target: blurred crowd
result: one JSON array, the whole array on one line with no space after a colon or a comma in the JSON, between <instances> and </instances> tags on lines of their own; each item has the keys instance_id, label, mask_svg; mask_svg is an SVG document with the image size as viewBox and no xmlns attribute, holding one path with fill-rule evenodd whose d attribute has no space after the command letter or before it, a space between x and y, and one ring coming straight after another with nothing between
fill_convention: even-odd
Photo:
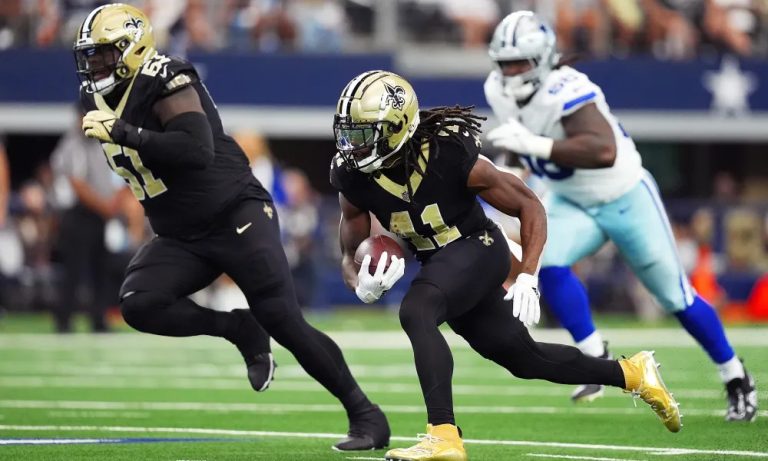
<instances>
[{"instance_id":1,"label":"blurred crowd","mask_svg":"<svg viewBox=\"0 0 768 461\"><path fill-rule=\"evenodd\" d=\"M73 318L76 313L85 313L92 332L109 332L110 312L117 316L117 294L128 263L139 247L154 236L141 206L122 179L109 169L98 142L84 136L79 126L72 126L58 141L51 153L35 165L31 177L24 178L12 189L10 167L4 141L0 136L0 276L0 314L4 308L19 311L50 311L56 332L66 333L74 330ZM305 173L293 168L283 168L273 160L266 140L257 132L241 131L234 135L248 156L253 173L272 194L280 217L283 243L293 275L300 304L307 307L323 307L322 290L317 290L319 279L318 255L325 250L320 219L320 199ZM245 298L231 280L223 276L209 288L195 295L203 304L222 310L248 307Z\"/></svg>"},{"instance_id":2,"label":"blurred crowd","mask_svg":"<svg viewBox=\"0 0 768 461\"><path fill-rule=\"evenodd\" d=\"M768 0L200 0L125 0L148 11L160 48L178 56L194 50L228 50L273 53L278 52L329 53L379 50L375 38L387 33L400 45L428 46L445 45L478 51L483 51L495 26L505 14L518 9L533 9L555 26L562 52L600 57L650 54L661 59L684 59L709 53L729 52L745 56L768 57ZM106 167L98 143L86 140L74 125L25 179L11 188L8 158L0 136L0 305L25 310L51 309L58 332L71 331L73 312L87 312L93 332L108 330L107 307L117 305L116 292L129 257L151 236L140 206L123 182ZM740 302L753 317L768 318L768 209L765 204L744 206L734 179L719 178L713 198L701 203L668 203L681 256L697 290L723 309ZM236 139L248 154L254 174L273 194L282 223L283 239L301 305L319 307L338 302L345 290L338 273L338 207L335 197L317 194L304 171L282 166L271 155L268 141L254 131L236 132ZM0 49L12 47L69 48L78 25L94 7L107 2L96 0L1 0L0 5ZM609 244L599 254L579 264L576 271L587 281L597 307L631 306L647 318L660 312ZM246 307L245 299L232 282L222 277L211 290L198 294L203 304L223 309Z\"/></svg>"},{"instance_id":3,"label":"blurred crowd","mask_svg":"<svg viewBox=\"0 0 768 461\"><path fill-rule=\"evenodd\" d=\"M57 332L71 331L73 313L85 312L93 331L109 331L109 307L117 316L117 290L127 263L138 247L152 236L140 205L121 179L108 170L97 142L86 139L75 125L59 139L51 154L34 167L32 174L11 188L7 155L0 141L0 262L0 308L27 311L50 310ZM736 178L726 173L720 173L710 198L671 200L667 202L683 264L696 290L725 312L733 312L738 319L768 319L768 205L763 201L751 201ZM269 142L256 131L239 131L233 134L248 156L253 173L273 195L282 225L283 241L301 305L312 309L358 302L344 287L340 275L337 237L338 209L336 196L317 193L304 171L283 165L271 154ZM585 281L598 311L635 313L650 320L663 314L624 263L616 248L609 243L599 253L577 264L575 270ZM198 302L222 310L248 307L245 298L231 281L223 276L209 289L195 295ZM415 265L411 264L408 271L412 275Z\"/></svg>"},{"instance_id":4,"label":"blurred crowd","mask_svg":"<svg viewBox=\"0 0 768 461\"><path fill-rule=\"evenodd\" d=\"M661 59L686 59L700 54L726 52L740 55L765 57L768 53L768 0L394 0L388 3L369 0L124 0L149 12L161 49L180 56L191 50L245 50L263 52L332 52L380 50L380 42L374 39L383 35L396 38L385 41L395 47L408 43L450 44L456 47L475 48L485 47L496 24L508 13L520 9L532 9L549 21L556 30L562 51L599 57L650 54ZM103 0L3 0L0 4L0 49L16 46L68 47L80 23L94 7L107 2Z\"/></svg>"}]
</instances>

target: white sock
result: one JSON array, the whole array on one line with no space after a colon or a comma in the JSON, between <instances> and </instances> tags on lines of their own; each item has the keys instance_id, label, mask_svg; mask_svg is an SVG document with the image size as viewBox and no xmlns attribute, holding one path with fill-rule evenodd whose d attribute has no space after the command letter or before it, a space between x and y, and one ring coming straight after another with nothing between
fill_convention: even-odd
<instances>
[{"instance_id":1,"label":"white sock","mask_svg":"<svg viewBox=\"0 0 768 461\"><path fill-rule=\"evenodd\" d=\"M718 364L717 366L721 379L723 383L727 383L733 379L738 378L745 378L745 371L743 365L737 356L734 355L734 357L727 361L721 364Z\"/></svg>"},{"instance_id":2,"label":"white sock","mask_svg":"<svg viewBox=\"0 0 768 461\"><path fill-rule=\"evenodd\" d=\"M603 341L601 336L599 332L595 331L587 337L582 340L577 342L576 345L584 354L589 355L595 357L599 357L604 354L605 350Z\"/></svg>"}]
</instances>

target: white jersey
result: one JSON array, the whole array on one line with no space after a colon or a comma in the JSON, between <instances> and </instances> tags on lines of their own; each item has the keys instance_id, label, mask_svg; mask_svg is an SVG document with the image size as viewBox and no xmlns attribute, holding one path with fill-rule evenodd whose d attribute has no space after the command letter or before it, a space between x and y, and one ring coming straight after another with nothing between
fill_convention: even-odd
<instances>
[{"instance_id":1,"label":"white jersey","mask_svg":"<svg viewBox=\"0 0 768 461\"><path fill-rule=\"evenodd\" d=\"M535 134L558 140L566 139L561 120L588 104L594 103L613 129L617 150L615 164L609 168L591 169L576 169L557 165L551 161L526 155L520 155L521 159L531 172L543 178L550 190L581 206L587 207L615 200L638 184L643 174L641 158L631 138L612 114L601 89L584 74L568 66L564 66L549 73L542 85L527 104L520 109L513 97L504 96L501 74L497 69L491 72L484 85L486 99L501 123L514 117Z\"/></svg>"}]
</instances>

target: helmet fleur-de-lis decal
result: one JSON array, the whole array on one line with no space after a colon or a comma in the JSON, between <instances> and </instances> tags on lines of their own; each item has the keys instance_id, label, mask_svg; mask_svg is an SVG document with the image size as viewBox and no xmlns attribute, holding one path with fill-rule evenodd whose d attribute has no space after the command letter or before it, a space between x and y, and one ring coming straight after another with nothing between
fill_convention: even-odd
<instances>
[{"instance_id":1,"label":"helmet fleur-de-lis decal","mask_svg":"<svg viewBox=\"0 0 768 461\"><path fill-rule=\"evenodd\" d=\"M385 82L384 81L384 86L387 92L384 97L383 106L390 105L395 109L402 110L405 104L405 90L400 86L393 86Z\"/></svg>"},{"instance_id":2,"label":"helmet fleur-de-lis decal","mask_svg":"<svg viewBox=\"0 0 768 461\"><path fill-rule=\"evenodd\" d=\"M133 17L129 17L131 18L124 23L124 28L127 29L132 29L141 30L144 24L144 23L141 19Z\"/></svg>"}]
</instances>

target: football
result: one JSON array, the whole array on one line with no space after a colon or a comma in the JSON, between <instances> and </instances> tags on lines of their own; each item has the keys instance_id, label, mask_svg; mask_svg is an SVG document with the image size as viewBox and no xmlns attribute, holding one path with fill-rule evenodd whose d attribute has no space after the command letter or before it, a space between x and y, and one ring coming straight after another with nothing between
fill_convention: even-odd
<instances>
[{"instance_id":1,"label":"football","mask_svg":"<svg viewBox=\"0 0 768 461\"><path fill-rule=\"evenodd\" d=\"M371 256L371 262L369 266L369 273L374 274L381 254L386 251L388 253L386 267L388 267L391 261L391 256L394 255L400 258L404 257L403 251L400 245L393 239L385 235L375 235L367 238L359 245L355 253L354 260L357 269L359 269L366 254Z\"/></svg>"}]
</instances>

